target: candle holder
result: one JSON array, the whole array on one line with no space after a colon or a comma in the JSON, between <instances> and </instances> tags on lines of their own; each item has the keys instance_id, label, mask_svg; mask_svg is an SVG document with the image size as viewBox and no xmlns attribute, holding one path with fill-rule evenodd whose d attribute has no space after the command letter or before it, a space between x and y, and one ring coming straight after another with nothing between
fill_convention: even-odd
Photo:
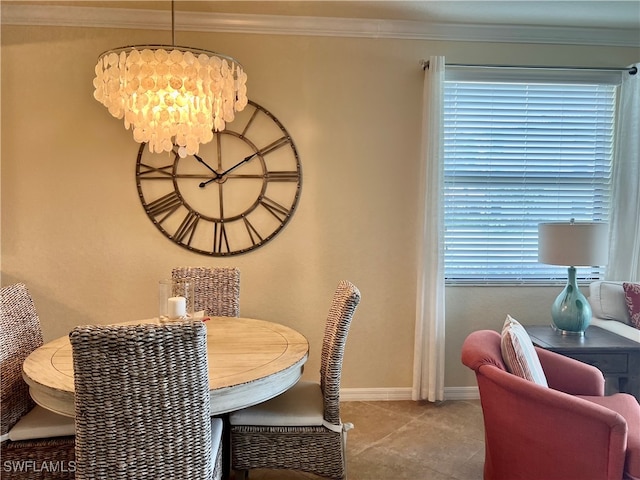
<instances>
[{"instance_id":1,"label":"candle holder","mask_svg":"<svg viewBox=\"0 0 640 480\"><path fill-rule=\"evenodd\" d=\"M194 280L186 277L181 279L168 279L160 280L159 285L158 297L159 301L159 317L160 321L168 321L189 319L194 317Z\"/></svg>"}]
</instances>

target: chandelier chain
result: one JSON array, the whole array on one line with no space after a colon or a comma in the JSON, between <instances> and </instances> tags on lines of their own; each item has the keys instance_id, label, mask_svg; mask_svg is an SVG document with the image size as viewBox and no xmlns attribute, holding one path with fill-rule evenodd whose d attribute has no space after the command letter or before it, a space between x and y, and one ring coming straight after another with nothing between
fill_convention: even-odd
<instances>
[{"instance_id":1,"label":"chandelier chain","mask_svg":"<svg viewBox=\"0 0 640 480\"><path fill-rule=\"evenodd\" d=\"M176 47L175 38L175 17L174 0L171 0L171 21L172 41L172 46Z\"/></svg>"}]
</instances>

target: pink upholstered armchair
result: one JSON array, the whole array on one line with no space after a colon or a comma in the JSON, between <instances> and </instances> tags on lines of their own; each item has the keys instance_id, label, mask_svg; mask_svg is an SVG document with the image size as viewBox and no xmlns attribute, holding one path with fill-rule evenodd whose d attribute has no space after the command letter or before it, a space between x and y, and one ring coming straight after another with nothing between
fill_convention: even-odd
<instances>
[{"instance_id":1,"label":"pink upholstered armchair","mask_svg":"<svg viewBox=\"0 0 640 480\"><path fill-rule=\"evenodd\" d=\"M485 434L485 452L484 479L519 480L603 480L640 479L640 406L634 397L626 394L604 395L604 378L597 368L546 350L536 348L550 388L544 387L507 372L502 359L499 333L488 330L474 332L468 336L462 347L462 362L476 372L484 418Z\"/></svg>"}]
</instances>

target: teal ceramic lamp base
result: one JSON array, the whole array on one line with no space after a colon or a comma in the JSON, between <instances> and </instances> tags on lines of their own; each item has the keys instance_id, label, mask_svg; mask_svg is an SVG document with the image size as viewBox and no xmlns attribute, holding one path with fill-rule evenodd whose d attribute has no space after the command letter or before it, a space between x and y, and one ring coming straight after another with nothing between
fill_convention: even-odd
<instances>
[{"instance_id":1,"label":"teal ceramic lamp base","mask_svg":"<svg viewBox=\"0 0 640 480\"><path fill-rule=\"evenodd\" d=\"M580 291L576 282L576 269L573 267L568 267L568 281L566 286L554 302L551 309L552 317L552 326L562 334L583 336L585 331L589 325L592 315L592 311L587 299Z\"/></svg>"}]
</instances>

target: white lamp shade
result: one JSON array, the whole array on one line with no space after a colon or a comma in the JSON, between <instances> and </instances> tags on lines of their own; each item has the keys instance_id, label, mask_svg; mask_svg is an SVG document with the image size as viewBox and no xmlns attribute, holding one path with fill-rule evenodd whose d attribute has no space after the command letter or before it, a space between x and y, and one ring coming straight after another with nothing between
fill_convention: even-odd
<instances>
[{"instance_id":1,"label":"white lamp shade","mask_svg":"<svg viewBox=\"0 0 640 480\"><path fill-rule=\"evenodd\" d=\"M606 265L608 261L608 227L607 223L591 222L570 222L562 223L540 223L538 231L538 260L544 264L568 266L599 266Z\"/></svg>"}]
</instances>

